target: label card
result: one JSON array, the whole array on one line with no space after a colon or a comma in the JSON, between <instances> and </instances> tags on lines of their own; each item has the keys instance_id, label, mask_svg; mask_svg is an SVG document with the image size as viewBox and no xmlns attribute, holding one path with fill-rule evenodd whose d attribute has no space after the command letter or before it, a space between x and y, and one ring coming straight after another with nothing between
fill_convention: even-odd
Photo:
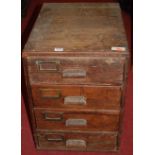
<instances>
[{"instance_id":1,"label":"label card","mask_svg":"<svg viewBox=\"0 0 155 155\"><path fill-rule=\"evenodd\" d=\"M54 51L59 52L63 52L64 50L64 48L54 48Z\"/></svg>"},{"instance_id":2,"label":"label card","mask_svg":"<svg viewBox=\"0 0 155 155\"><path fill-rule=\"evenodd\" d=\"M126 48L124 47L111 47L111 50L114 51L126 51Z\"/></svg>"}]
</instances>

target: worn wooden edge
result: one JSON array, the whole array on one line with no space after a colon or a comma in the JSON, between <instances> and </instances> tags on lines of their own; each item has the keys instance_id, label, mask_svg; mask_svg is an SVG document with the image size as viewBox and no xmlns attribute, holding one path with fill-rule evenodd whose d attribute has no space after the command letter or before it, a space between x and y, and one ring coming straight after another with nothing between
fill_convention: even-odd
<instances>
[{"instance_id":1,"label":"worn wooden edge","mask_svg":"<svg viewBox=\"0 0 155 155\"><path fill-rule=\"evenodd\" d=\"M36 127L36 121L33 109L33 102L31 90L30 84L28 78L28 71L26 65L27 67L27 62L24 58L22 61L23 64L24 74L26 78L25 81L27 92L28 99L28 103L24 103L27 104L28 104L28 111L29 111L28 115L30 122L31 133L35 133ZM33 136L33 138L35 145L38 145L38 140L36 136Z\"/></svg>"},{"instance_id":2,"label":"worn wooden edge","mask_svg":"<svg viewBox=\"0 0 155 155\"><path fill-rule=\"evenodd\" d=\"M87 84L81 84L77 86L84 87L82 86L90 87L88 86L92 87L94 86L97 87L107 87L112 88L113 87L117 87L121 89L122 89L123 85L122 87L122 84L116 83L91 83ZM77 84L60 84L62 83L55 84L47 83L41 84L43 83L34 83L30 85L33 87L42 87L44 84L44 87L53 86L67 86L65 85L70 86L75 86L76 88Z\"/></svg>"},{"instance_id":3,"label":"worn wooden edge","mask_svg":"<svg viewBox=\"0 0 155 155\"><path fill-rule=\"evenodd\" d=\"M96 130L98 131L94 130L84 130L86 131L80 130L63 130L59 129L59 130L40 129L36 128L34 135L35 134L36 135L40 132L55 133L66 133L64 134L68 133L72 133L70 134L74 133L78 133L89 134L113 134L117 135L120 133L117 131L107 131L103 130L105 131L101 130Z\"/></svg>"},{"instance_id":4,"label":"worn wooden edge","mask_svg":"<svg viewBox=\"0 0 155 155\"><path fill-rule=\"evenodd\" d=\"M109 114L113 115L117 115L121 113L120 107L116 108L114 109L116 110L110 110L110 112L107 108L107 110L100 109L102 108L88 108L83 110L82 108L77 110L77 108L68 108L71 110L65 110L62 108L55 108L53 109L52 107L50 108L56 112L57 110L57 112L62 111L67 112L72 111L76 112L77 111L83 113L83 112L88 113L93 113L91 114L96 113L107 114L111 115ZM35 105L35 108L33 109L39 109L37 110L42 109L46 110L46 108L49 112L49 108L45 107L38 108L40 107Z\"/></svg>"},{"instance_id":5,"label":"worn wooden edge","mask_svg":"<svg viewBox=\"0 0 155 155\"><path fill-rule=\"evenodd\" d=\"M75 113L80 114L78 113L83 114L104 114L115 115L119 115L120 113L120 109L116 110L112 110L98 109L78 109L77 111L77 108L75 112L74 110ZM64 113L73 112L73 110L74 109L69 108L71 109L56 108L46 108L48 107L45 108L35 107L32 109L37 110L45 110L49 111L60 112Z\"/></svg>"},{"instance_id":6,"label":"worn wooden edge","mask_svg":"<svg viewBox=\"0 0 155 155\"><path fill-rule=\"evenodd\" d=\"M123 56L128 57L129 53L130 52L110 52L112 51L108 52L109 51L105 52L88 52L90 51L86 52L36 52L24 51L23 49L22 56L23 58L28 57L34 57L49 56L83 56L83 57L87 56L92 57L90 56L95 57L103 56L106 57L111 56L109 57Z\"/></svg>"},{"instance_id":7,"label":"worn wooden edge","mask_svg":"<svg viewBox=\"0 0 155 155\"><path fill-rule=\"evenodd\" d=\"M64 2L60 3L53 3L45 2L43 5L43 9L45 7L49 7L51 5L54 7L59 7L60 9L60 5L60 4L64 4L62 5L61 6L62 7L67 7L67 4L69 7L69 5L73 6L71 5L76 5L76 7L81 7L82 4L82 6L85 5L89 4L90 9L92 7L97 7L95 6L94 5L94 4L98 6L98 7L105 8L120 8L120 6L118 2L105 2L107 3L99 2L90 2L92 3L86 2L78 2L80 3L76 2L75 3L71 3L67 2L69 3ZM66 6L64 6L65 3ZM104 5L101 5L102 4ZM93 6L90 6L91 5Z\"/></svg>"},{"instance_id":8,"label":"worn wooden edge","mask_svg":"<svg viewBox=\"0 0 155 155\"><path fill-rule=\"evenodd\" d=\"M120 113L119 124L119 133L117 138L118 140L117 139L118 145L119 148L121 144L121 142L123 132L125 129L123 128L124 126L123 127L124 123L124 114L125 104L125 100L127 92L127 84L129 71L131 67L131 56L130 53L128 57L126 57L126 60L124 66L124 78L122 86L122 90L121 105Z\"/></svg>"},{"instance_id":9,"label":"worn wooden edge","mask_svg":"<svg viewBox=\"0 0 155 155\"><path fill-rule=\"evenodd\" d=\"M86 86L91 86L102 87L106 86L104 87L110 87L108 88L113 87L122 87L122 83L85 83L87 84L82 83L84 84L80 83L80 85L81 87ZM54 84L48 83L44 83L34 82L36 83L31 83L31 86L35 87L44 85L45 87L50 86L64 86L67 84L61 83L56 83L58 84L52 83ZM77 84L68 84L68 86L77 86Z\"/></svg>"},{"instance_id":10,"label":"worn wooden edge","mask_svg":"<svg viewBox=\"0 0 155 155\"><path fill-rule=\"evenodd\" d=\"M68 148L64 149L60 149L62 148L57 149L51 148L41 147L38 145L36 145L36 149L39 151L45 150L49 150L50 152L50 150L57 151L66 151L73 152L71 151L85 152L90 152L88 151L93 152L108 152L106 153L112 152L119 153L120 152L118 147L115 147L115 149L111 150L112 149L108 150L109 149L105 150L107 149L90 149L82 150L81 148L77 149L79 148L75 149L77 148L72 148L66 149Z\"/></svg>"},{"instance_id":11,"label":"worn wooden edge","mask_svg":"<svg viewBox=\"0 0 155 155\"><path fill-rule=\"evenodd\" d=\"M67 87L65 88L75 86L75 87L79 87L79 88L84 86L87 87L96 87L94 88L98 87L97 88L101 87L102 89L102 87L111 88L115 88L122 89L122 85L118 84L119 85L106 84L102 83L104 84L100 84L96 85L96 83L92 84L83 84L85 85L81 84L43 84L39 83L41 84L34 84L30 86L35 88L46 87L44 88L49 87L49 89L52 89L50 87L54 87L58 86L59 88L59 86L63 87Z\"/></svg>"}]
</instances>

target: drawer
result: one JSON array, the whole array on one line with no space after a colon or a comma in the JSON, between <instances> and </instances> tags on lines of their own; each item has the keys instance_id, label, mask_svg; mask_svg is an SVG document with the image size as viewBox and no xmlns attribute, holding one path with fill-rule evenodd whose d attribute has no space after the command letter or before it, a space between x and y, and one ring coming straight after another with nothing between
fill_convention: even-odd
<instances>
[{"instance_id":1,"label":"drawer","mask_svg":"<svg viewBox=\"0 0 155 155\"><path fill-rule=\"evenodd\" d=\"M77 133L73 132L67 133L69 132L43 132L43 131L37 133L38 143L38 147L41 149L66 150L87 150L87 151L91 150L98 151L102 150L109 151L116 151L117 147L117 133L88 133L79 132Z\"/></svg>"},{"instance_id":2,"label":"drawer","mask_svg":"<svg viewBox=\"0 0 155 155\"><path fill-rule=\"evenodd\" d=\"M34 111L36 120L36 125L37 129L59 130L80 130L85 131L83 130L102 131L102 130L109 131L116 131L118 130L119 118L119 111L114 110L116 111L97 112L87 112L76 110L78 111L67 110L65 111L44 109L36 109L35 107Z\"/></svg>"},{"instance_id":3,"label":"drawer","mask_svg":"<svg viewBox=\"0 0 155 155\"><path fill-rule=\"evenodd\" d=\"M109 84L118 84L122 83L123 79L124 61L120 58L96 57L55 57L49 58L51 57L39 58L28 57L27 60L28 64L28 68L30 83L33 84L38 83L59 84L89 84L93 83L98 84L102 83Z\"/></svg>"},{"instance_id":4,"label":"drawer","mask_svg":"<svg viewBox=\"0 0 155 155\"><path fill-rule=\"evenodd\" d=\"M104 109L118 109L120 108L121 96L121 87L117 86L74 86L70 85L66 86L65 85L61 86L59 85L51 86L45 87L47 86L39 86L35 85L37 86L32 86L32 90L33 102L35 106L42 107L60 108L62 109L66 108L77 109Z\"/></svg>"}]
</instances>

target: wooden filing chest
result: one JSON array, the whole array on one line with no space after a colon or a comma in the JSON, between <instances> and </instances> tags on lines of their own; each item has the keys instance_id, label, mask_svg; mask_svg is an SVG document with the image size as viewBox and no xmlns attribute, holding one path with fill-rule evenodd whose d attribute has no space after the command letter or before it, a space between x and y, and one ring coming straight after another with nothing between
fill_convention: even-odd
<instances>
[{"instance_id":1,"label":"wooden filing chest","mask_svg":"<svg viewBox=\"0 0 155 155\"><path fill-rule=\"evenodd\" d=\"M127 77L127 72L129 57L129 53L119 5L115 3L45 3L42 8L31 33L23 51L22 55L28 96L30 117L35 144L37 149L66 150L95 151L118 151L120 144L121 126L125 89Z\"/></svg>"}]
</instances>

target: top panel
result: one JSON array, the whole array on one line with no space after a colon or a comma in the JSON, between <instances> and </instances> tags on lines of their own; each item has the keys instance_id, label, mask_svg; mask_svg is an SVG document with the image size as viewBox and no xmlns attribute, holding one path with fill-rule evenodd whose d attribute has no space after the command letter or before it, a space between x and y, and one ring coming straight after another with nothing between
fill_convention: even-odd
<instances>
[{"instance_id":1,"label":"top panel","mask_svg":"<svg viewBox=\"0 0 155 155\"><path fill-rule=\"evenodd\" d=\"M121 15L120 6L116 3L45 3L42 8L28 40L27 44L25 46L24 51L29 52L111 52L111 51L127 52L127 43Z\"/></svg>"}]
</instances>

